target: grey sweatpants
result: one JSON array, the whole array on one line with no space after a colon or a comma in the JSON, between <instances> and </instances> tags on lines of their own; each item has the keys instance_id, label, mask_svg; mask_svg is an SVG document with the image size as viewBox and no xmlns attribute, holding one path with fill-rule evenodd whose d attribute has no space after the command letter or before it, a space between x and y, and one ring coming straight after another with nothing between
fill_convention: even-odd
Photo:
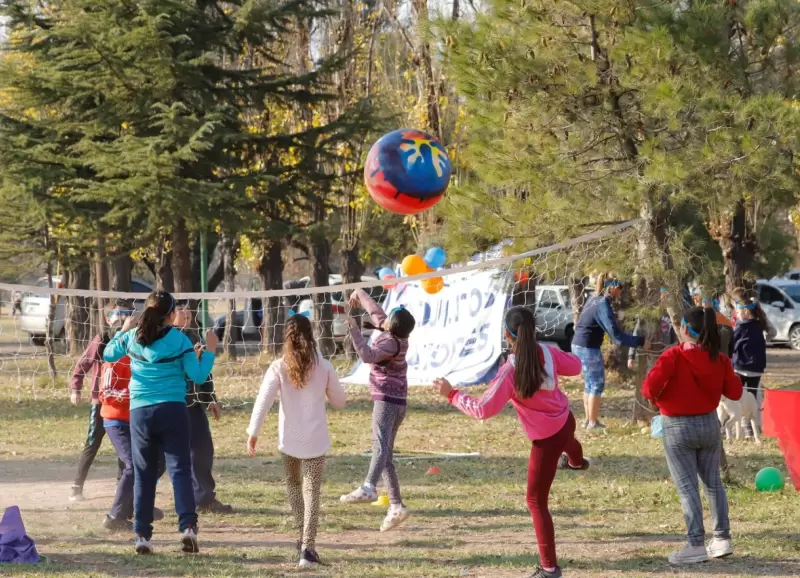
<instances>
[{"instance_id":1,"label":"grey sweatpants","mask_svg":"<svg viewBox=\"0 0 800 578\"><path fill-rule=\"evenodd\" d=\"M693 416L671 417L663 416L663 437L666 456L670 472L677 489L687 527L688 540L691 546L703 546L705 535L702 506L699 492L698 475L703 484L714 524L714 537L726 539L730 538L730 528L727 497L720 475L721 436L719 422L715 411L708 414Z\"/></svg>"},{"instance_id":2,"label":"grey sweatpants","mask_svg":"<svg viewBox=\"0 0 800 578\"><path fill-rule=\"evenodd\" d=\"M365 482L374 487L382 475L387 487L390 504L403 504L402 500L399 483L393 459L394 446L397 433L406 415L406 406L394 404L382 401L375 401L373 409L372 429L373 437L372 458Z\"/></svg>"}]
</instances>

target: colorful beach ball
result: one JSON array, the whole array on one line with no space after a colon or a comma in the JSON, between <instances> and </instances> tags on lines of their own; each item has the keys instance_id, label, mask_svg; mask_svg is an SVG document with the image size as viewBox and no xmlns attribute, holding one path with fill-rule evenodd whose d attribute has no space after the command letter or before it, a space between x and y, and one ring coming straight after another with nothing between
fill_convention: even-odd
<instances>
[{"instance_id":1,"label":"colorful beach ball","mask_svg":"<svg viewBox=\"0 0 800 578\"><path fill-rule=\"evenodd\" d=\"M419 213L434 206L444 195L450 180L451 164L446 150L435 138L421 131L410 129L400 129L387 134L377 141L370 150L366 162L364 172L366 186L371 196L380 206L389 211L405 215Z\"/></svg>"}]
</instances>

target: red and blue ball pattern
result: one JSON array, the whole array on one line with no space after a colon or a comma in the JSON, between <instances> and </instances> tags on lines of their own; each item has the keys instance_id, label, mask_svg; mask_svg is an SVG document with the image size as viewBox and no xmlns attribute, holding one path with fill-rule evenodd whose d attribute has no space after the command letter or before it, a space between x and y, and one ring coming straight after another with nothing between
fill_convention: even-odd
<instances>
[{"instance_id":1,"label":"red and blue ball pattern","mask_svg":"<svg viewBox=\"0 0 800 578\"><path fill-rule=\"evenodd\" d=\"M450 180L451 164L446 150L435 138L421 131L410 129L400 129L387 134L377 141L370 150L366 162L364 172L366 186L371 196L380 206L389 211L405 215L416 214L432 207L443 198Z\"/></svg>"}]
</instances>

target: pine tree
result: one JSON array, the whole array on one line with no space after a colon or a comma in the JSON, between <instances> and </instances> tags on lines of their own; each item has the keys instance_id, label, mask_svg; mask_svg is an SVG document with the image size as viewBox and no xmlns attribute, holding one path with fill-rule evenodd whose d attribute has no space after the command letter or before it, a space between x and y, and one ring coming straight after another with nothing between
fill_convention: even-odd
<instances>
[{"instance_id":1,"label":"pine tree","mask_svg":"<svg viewBox=\"0 0 800 578\"><path fill-rule=\"evenodd\" d=\"M281 65L278 49L297 24L327 14L315 0L276 3L267 1L151 0L132 4L121 0L66 0L36 10L23 0L8 0L2 3L14 39L12 50L30 60L30 66L8 63L0 83L12 91L19 110L46 111L34 119L11 112L0 120L0 162L13 158L12 166L0 169L17 182L29 182L42 166L49 167L47 197L59 196L84 216L86 242L104 234L109 244L147 246L167 237L174 252L188 261L189 232L219 227L234 236L260 215L253 211L254 190L285 201L287 196L305 194L301 187L286 186L302 171L305 182L328 181L318 168L318 159L334 153L336 143L362 122L352 113L324 126L282 127L270 133L249 130L248 118L279 108L311 106L331 99L325 82L331 71L342 65L342 55L333 55L300 74ZM192 286L189 266L175 267L177 289Z\"/></svg>"},{"instance_id":2,"label":"pine tree","mask_svg":"<svg viewBox=\"0 0 800 578\"><path fill-rule=\"evenodd\" d=\"M675 260L682 238L673 231L675 206L687 205L705 218L743 197L784 204L797 186L793 154L797 147L798 112L787 101L795 75L791 74L797 54L787 37L780 67L769 67L762 72L759 90L744 91L732 25L733 2L653 3L648 1L490 1L487 13L459 26L438 23L443 43L450 48L449 71L466 101L467 145L464 155L471 182L450 194L446 210L466 224L454 233L455 245L508 237L528 243L545 242L583 232L585 225L641 216L637 271L650 279L677 284L683 279ZM753 26L750 34L772 39L797 22L798 6L768 0L745 2L742 9ZM774 85L778 77L793 77L782 89Z\"/></svg>"}]
</instances>

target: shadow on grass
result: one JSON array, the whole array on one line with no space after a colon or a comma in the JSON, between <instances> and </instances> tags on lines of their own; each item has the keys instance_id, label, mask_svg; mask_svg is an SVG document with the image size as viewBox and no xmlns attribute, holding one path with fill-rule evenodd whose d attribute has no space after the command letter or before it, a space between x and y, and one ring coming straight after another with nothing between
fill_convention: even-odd
<instances>
[{"instance_id":1,"label":"shadow on grass","mask_svg":"<svg viewBox=\"0 0 800 578\"><path fill-rule=\"evenodd\" d=\"M750 556L735 556L723 559L711 560L709 562L680 567L673 567L668 564L666 554L627 556L623 559L609 560L598 559L588 560L572 560L563 566L568 570L591 570L600 571L609 576L613 576L616 572L631 571L637 571L645 573L669 573L677 575L691 576L797 576L800 572L800 561L766 559Z\"/></svg>"}]
</instances>

